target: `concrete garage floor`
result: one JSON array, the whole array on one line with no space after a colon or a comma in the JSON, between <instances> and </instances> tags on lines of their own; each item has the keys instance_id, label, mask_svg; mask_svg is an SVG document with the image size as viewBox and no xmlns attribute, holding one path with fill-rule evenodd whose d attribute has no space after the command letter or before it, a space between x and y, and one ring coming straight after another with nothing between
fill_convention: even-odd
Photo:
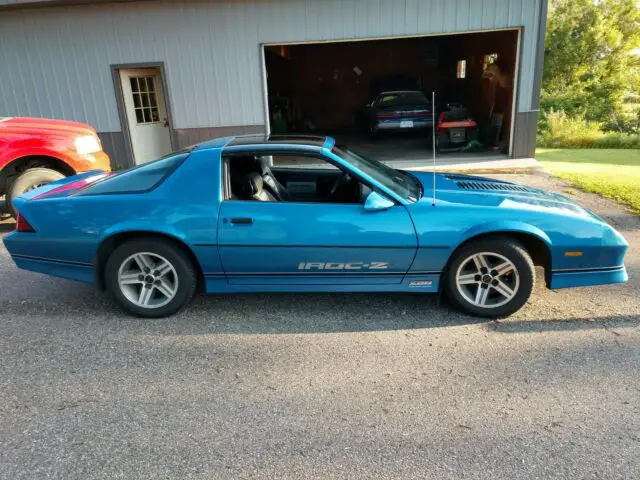
<instances>
[{"instance_id":1,"label":"concrete garage floor","mask_svg":"<svg viewBox=\"0 0 640 480\"><path fill-rule=\"evenodd\" d=\"M424 131L424 136L418 135L412 132L408 134L395 133L388 133L375 140L364 135L348 134L340 134L335 136L337 144L345 144L355 150L378 160L386 162L392 161L401 165L401 162L418 163L431 163L433 158L431 143L431 130ZM509 156L496 151L474 152L467 153L455 151L437 152L435 162L439 165L444 165L468 162L507 160Z\"/></svg>"},{"instance_id":2,"label":"concrete garage floor","mask_svg":"<svg viewBox=\"0 0 640 480\"><path fill-rule=\"evenodd\" d=\"M499 322L480 321L437 306L435 297L412 295L243 295L201 298L179 316L150 322L126 317L89 287L16 270L3 248L0 253L0 479L176 478L451 478L636 478L640 469L640 219L593 195L577 193L575 198L620 228L632 246L627 261L631 278L630 284L550 292L539 285L531 303L515 317ZM508 179L563 192L567 186L547 176L512 176Z\"/></svg>"}]
</instances>

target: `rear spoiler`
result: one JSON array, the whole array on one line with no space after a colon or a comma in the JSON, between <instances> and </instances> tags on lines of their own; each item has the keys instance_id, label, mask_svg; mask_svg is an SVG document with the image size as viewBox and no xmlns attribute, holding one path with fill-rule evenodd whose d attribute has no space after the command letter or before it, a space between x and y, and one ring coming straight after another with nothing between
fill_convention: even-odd
<instances>
[{"instance_id":1,"label":"rear spoiler","mask_svg":"<svg viewBox=\"0 0 640 480\"><path fill-rule=\"evenodd\" d=\"M74 190L94 182L106 176L110 175L110 172L106 172L103 170L94 170L88 172L63 178L59 180L52 182L24 193L14 200L14 203L19 200L28 201L38 198L45 197L49 194L53 193L54 190L63 190L65 186L71 187L73 185Z\"/></svg>"},{"instance_id":2,"label":"rear spoiler","mask_svg":"<svg viewBox=\"0 0 640 480\"><path fill-rule=\"evenodd\" d=\"M53 198L56 196L66 196L78 190L85 188L86 186L111 174L111 172L106 172L102 170L96 170L68 177L50 183L24 193L13 200L13 205L20 215L26 214L30 221L34 219L29 218L29 210L28 203L32 200L49 196Z\"/></svg>"}]
</instances>

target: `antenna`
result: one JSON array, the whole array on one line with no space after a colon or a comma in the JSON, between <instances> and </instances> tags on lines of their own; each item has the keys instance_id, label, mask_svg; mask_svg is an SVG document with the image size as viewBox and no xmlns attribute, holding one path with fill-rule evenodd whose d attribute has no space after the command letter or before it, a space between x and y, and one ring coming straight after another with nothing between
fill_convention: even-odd
<instances>
[{"instance_id":1,"label":"antenna","mask_svg":"<svg viewBox=\"0 0 640 480\"><path fill-rule=\"evenodd\" d=\"M432 175L433 179L432 192L432 206L435 206L436 200L436 132L435 109L435 91L432 91L432 142L433 164Z\"/></svg>"}]
</instances>

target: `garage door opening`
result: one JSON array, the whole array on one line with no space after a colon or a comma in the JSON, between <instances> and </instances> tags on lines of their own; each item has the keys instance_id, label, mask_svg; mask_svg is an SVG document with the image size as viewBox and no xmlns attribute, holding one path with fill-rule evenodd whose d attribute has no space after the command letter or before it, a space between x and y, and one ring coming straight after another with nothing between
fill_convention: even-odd
<instances>
[{"instance_id":1,"label":"garage door opening","mask_svg":"<svg viewBox=\"0 0 640 480\"><path fill-rule=\"evenodd\" d=\"M429 158L431 151L431 92L436 91L436 125L443 111L453 130L445 129L450 137L442 136L438 155L443 160L453 157L476 160L478 156L505 158L510 154L515 93L519 34L519 30L501 30L488 32L419 37L323 43L264 45L264 54L269 125L271 133L301 133L328 134L382 160L416 160ZM385 104L401 104L407 108L385 108Z\"/></svg>"}]
</instances>

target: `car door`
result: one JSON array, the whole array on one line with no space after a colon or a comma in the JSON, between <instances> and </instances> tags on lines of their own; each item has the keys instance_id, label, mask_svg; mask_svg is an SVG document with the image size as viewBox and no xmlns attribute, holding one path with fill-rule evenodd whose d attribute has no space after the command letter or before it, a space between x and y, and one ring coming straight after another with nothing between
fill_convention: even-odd
<instances>
[{"instance_id":1,"label":"car door","mask_svg":"<svg viewBox=\"0 0 640 480\"><path fill-rule=\"evenodd\" d=\"M393 284L400 283L412 263L417 247L417 240L412 221L405 207L401 205L395 205L385 210L366 211L363 204L314 203L290 201L268 202L224 199L221 205L218 228L218 245L223 266L229 282L233 284L258 285L284 285Z\"/></svg>"}]
</instances>

